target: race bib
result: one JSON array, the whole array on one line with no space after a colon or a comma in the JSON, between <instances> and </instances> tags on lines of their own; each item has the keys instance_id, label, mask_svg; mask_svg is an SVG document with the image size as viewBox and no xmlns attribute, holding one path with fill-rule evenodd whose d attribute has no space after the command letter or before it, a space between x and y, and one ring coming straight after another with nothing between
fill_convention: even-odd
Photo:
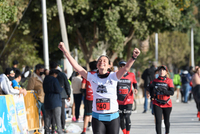
<instances>
[{"instance_id":1,"label":"race bib","mask_svg":"<svg viewBox=\"0 0 200 134\"><path fill-rule=\"evenodd\" d=\"M167 101L165 100L169 99L169 97L165 95L157 95L157 99Z\"/></svg>"},{"instance_id":2,"label":"race bib","mask_svg":"<svg viewBox=\"0 0 200 134\"><path fill-rule=\"evenodd\" d=\"M119 89L119 94L128 94L128 89Z\"/></svg>"},{"instance_id":3,"label":"race bib","mask_svg":"<svg viewBox=\"0 0 200 134\"><path fill-rule=\"evenodd\" d=\"M96 99L96 105L97 111L108 110L110 110L110 99L108 98L103 98L99 99Z\"/></svg>"}]
</instances>

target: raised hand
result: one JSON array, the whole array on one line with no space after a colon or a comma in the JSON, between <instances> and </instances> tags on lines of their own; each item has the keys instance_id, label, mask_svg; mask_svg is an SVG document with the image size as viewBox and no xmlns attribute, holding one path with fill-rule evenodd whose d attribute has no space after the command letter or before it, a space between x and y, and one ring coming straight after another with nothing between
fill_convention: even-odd
<instances>
[{"instance_id":1,"label":"raised hand","mask_svg":"<svg viewBox=\"0 0 200 134\"><path fill-rule=\"evenodd\" d=\"M66 50L65 46L63 42L60 42L58 46L58 47L61 51L65 52Z\"/></svg>"},{"instance_id":2,"label":"raised hand","mask_svg":"<svg viewBox=\"0 0 200 134\"><path fill-rule=\"evenodd\" d=\"M141 51L137 48L136 47L133 51L133 57L136 58L139 56L140 52Z\"/></svg>"}]
</instances>

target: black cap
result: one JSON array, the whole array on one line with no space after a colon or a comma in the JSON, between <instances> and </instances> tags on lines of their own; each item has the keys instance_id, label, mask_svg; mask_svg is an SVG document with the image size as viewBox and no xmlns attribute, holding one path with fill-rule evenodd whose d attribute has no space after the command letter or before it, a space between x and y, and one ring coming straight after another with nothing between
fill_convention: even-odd
<instances>
[{"instance_id":1,"label":"black cap","mask_svg":"<svg viewBox=\"0 0 200 134\"><path fill-rule=\"evenodd\" d=\"M119 64L119 66L124 65L126 65L126 62L124 61L120 61Z\"/></svg>"},{"instance_id":2,"label":"black cap","mask_svg":"<svg viewBox=\"0 0 200 134\"><path fill-rule=\"evenodd\" d=\"M160 65L162 66L159 66L158 70L160 70L162 68L166 70L167 72L168 70L168 68L164 65Z\"/></svg>"},{"instance_id":3,"label":"black cap","mask_svg":"<svg viewBox=\"0 0 200 134\"><path fill-rule=\"evenodd\" d=\"M14 71L12 68L6 68L5 72L4 73L5 75L9 75L15 72Z\"/></svg>"},{"instance_id":4,"label":"black cap","mask_svg":"<svg viewBox=\"0 0 200 134\"><path fill-rule=\"evenodd\" d=\"M17 59L16 61L15 59L13 62L13 65L17 65L18 63Z\"/></svg>"}]
</instances>

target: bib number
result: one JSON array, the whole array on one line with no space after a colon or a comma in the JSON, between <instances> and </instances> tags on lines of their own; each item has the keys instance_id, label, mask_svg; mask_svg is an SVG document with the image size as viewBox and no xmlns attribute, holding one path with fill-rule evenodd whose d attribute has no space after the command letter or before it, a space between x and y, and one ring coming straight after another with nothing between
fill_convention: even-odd
<instances>
[{"instance_id":1,"label":"bib number","mask_svg":"<svg viewBox=\"0 0 200 134\"><path fill-rule=\"evenodd\" d=\"M106 98L102 98L104 99L96 99L96 105L97 111L108 110L110 110L110 99Z\"/></svg>"},{"instance_id":2,"label":"bib number","mask_svg":"<svg viewBox=\"0 0 200 134\"><path fill-rule=\"evenodd\" d=\"M119 89L119 94L128 94L128 89Z\"/></svg>"}]
</instances>

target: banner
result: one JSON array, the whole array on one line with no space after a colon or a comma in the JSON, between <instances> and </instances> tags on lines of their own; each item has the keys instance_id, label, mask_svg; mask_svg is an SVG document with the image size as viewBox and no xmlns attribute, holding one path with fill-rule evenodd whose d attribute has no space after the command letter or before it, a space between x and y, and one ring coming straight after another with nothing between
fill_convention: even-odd
<instances>
[{"instance_id":1,"label":"banner","mask_svg":"<svg viewBox=\"0 0 200 134\"><path fill-rule=\"evenodd\" d=\"M16 114L15 103L12 95L7 95L5 96L6 100L6 103L8 111L9 117L11 118L11 122L13 133L14 134L20 134L20 131L18 125Z\"/></svg>"},{"instance_id":2,"label":"banner","mask_svg":"<svg viewBox=\"0 0 200 134\"><path fill-rule=\"evenodd\" d=\"M5 95L0 96L0 134L29 134L29 130L32 130L39 129L39 116L38 112L37 101L35 97L34 92L30 91L28 91L26 96L24 98L23 95Z\"/></svg>"},{"instance_id":3,"label":"banner","mask_svg":"<svg viewBox=\"0 0 200 134\"><path fill-rule=\"evenodd\" d=\"M7 108L5 96L0 96L0 103L1 101L0 106L0 134L13 134L12 127L11 119L8 113L8 109Z\"/></svg>"},{"instance_id":4,"label":"banner","mask_svg":"<svg viewBox=\"0 0 200 134\"><path fill-rule=\"evenodd\" d=\"M28 127L30 131L31 130L39 129L40 125L39 127L39 115L38 111L37 102L36 97L37 99L36 93L35 95L34 91L27 91L27 95L24 98L25 105L27 114Z\"/></svg>"},{"instance_id":5,"label":"banner","mask_svg":"<svg viewBox=\"0 0 200 134\"><path fill-rule=\"evenodd\" d=\"M18 126L20 130L20 134L26 134L30 133L28 131L28 127L26 113L24 101L24 99L23 95L14 95L13 97L14 99L16 112L17 118Z\"/></svg>"}]
</instances>

